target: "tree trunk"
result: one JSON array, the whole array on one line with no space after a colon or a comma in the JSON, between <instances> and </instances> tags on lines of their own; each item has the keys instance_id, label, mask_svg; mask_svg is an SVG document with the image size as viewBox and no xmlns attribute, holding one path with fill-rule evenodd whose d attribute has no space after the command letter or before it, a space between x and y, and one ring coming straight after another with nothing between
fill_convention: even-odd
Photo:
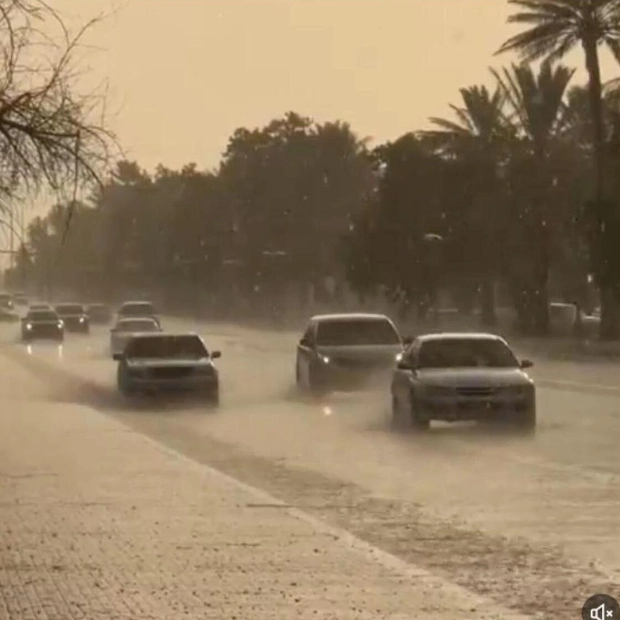
<instances>
[{"instance_id":1,"label":"tree trunk","mask_svg":"<svg viewBox=\"0 0 620 620\"><path fill-rule=\"evenodd\" d=\"M583 45L586 59L586 66L589 78L588 87L593 134L593 144L595 171L594 220L592 224L595 228L594 233L591 237L591 243L601 243L605 247L611 246L605 243L605 238L609 233L606 224L610 221L609 214L609 205L605 198L605 145L604 116L600 67L597 45L597 41L584 41ZM617 300L612 287L606 274L598 273L601 284L601 320L599 334L600 340L617 340L620 336L620 325ZM604 270L609 257L603 255L598 262L598 270Z\"/></svg>"},{"instance_id":2,"label":"tree trunk","mask_svg":"<svg viewBox=\"0 0 620 620\"><path fill-rule=\"evenodd\" d=\"M481 287L481 324L486 327L492 327L496 326L497 322L495 307L495 283L492 277L486 277L483 281Z\"/></svg>"},{"instance_id":3,"label":"tree trunk","mask_svg":"<svg viewBox=\"0 0 620 620\"><path fill-rule=\"evenodd\" d=\"M534 331L536 336L545 336L549 335L550 328L549 305L549 297L550 243L549 234L543 212L542 217L542 221L538 222L538 246L536 249L536 263L534 266L535 280L534 285L535 300L534 313Z\"/></svg>"}]
</instances>

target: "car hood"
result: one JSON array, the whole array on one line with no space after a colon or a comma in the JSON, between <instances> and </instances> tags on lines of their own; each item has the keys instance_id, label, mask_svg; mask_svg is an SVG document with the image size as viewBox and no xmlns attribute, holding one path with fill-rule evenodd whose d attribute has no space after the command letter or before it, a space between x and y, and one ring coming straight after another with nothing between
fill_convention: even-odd
<instances>
[{"instance_id":1,"label":"car hood","mask_svg":"<svg viewBox=\"0 0 620 620\"><path fill-rule=\"evenodd\" d=\"M334 360L346 360L376 362L386 361L394 362L397 355L403 351L403 347L399 344L393 345L358 345L336 346L317 346L317 352Z\"/></svg>"},{"instance_id":2,"label":"car hood","mask_svg":"<svg viewBox=\"0 0 620 620\"><path fill-rule=\"evenodd\" d=\"M529 375L519 368L474 368L452 369L422 369L418 371L418 377L424 384L451 387L477 387L490 386L497 387L513 385L527 385L533 383Z\"/></svg>"},{"instance_id":3,"label":"car hood","mask_svg":"<svg viewBox=\"0 0 620 620\"><path fill-rule=\"evenodd\" d=\"M198 360L194 359L180 359L174 358L166 359L156 358L150 359L147 358L143 359L131 359L127 361L128 366L135 368L153 368L168 367L172 366L177 367L201 367L212 366L211 360L207 358Z\"/></svg>"}]
</instances>

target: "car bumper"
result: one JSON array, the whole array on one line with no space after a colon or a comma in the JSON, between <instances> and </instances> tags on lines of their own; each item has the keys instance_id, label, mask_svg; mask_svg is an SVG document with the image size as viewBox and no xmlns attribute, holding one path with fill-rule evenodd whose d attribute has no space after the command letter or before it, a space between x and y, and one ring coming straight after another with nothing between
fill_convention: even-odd
<instances>
[{"instance_id":1,"label":"car bumper","mask_svg":"<svg viewBox=\"0 0 620 620\"><path fill-rule=\"evenodd\" d=\"M345 367L334 364L324 364L316 367L316 376L322 385L328 388L335 389L340 389L345 391L366 388L371 388L377 385L388 385L393 371L393 366L384 365L378 366Z\"/></svg>"},{"instance_id":2,"label":"car bumper","mask_svg":"<svg viewBox=\"0 0 620 620\"><path fill-rule=\"evenodd\" d=\"M36 329L22 331L22 340L45 339L61 340L64 336L64 330L61 328L34 328Z\"/></svg>"},{"instance_id":3,"label":"car bumper","mask_svg":"<svg viewBox=\"0 0 620 620\"><path fill-rule=\"evenodd\" d=\"M424 418L432 420L453 421L468 421L498 418L518 418L535 409L535 404L532 400L526 399L502 400L485 400L471 399L463 400L422 398L416 402Z\"/></svg>"},{"instance_id":4,"label":"car bumper","mask_svg":"<svg viewBox=\"0 0 620 620\"><path fill-rule=\"evenodd\" d=\"M128 377L125 382L126 386L132 390L150 392L160 391L171 392L204 392L211 393L217 391L219 387L219 382L217 377L210 378L198 377L175 378L173 379L134 377Z\"/></svg>"}]
</instances>

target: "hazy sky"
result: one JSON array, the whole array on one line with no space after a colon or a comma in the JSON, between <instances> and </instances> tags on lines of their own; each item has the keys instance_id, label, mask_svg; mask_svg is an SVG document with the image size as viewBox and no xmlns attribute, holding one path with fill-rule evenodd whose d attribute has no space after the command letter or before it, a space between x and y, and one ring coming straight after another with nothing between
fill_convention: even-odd
<instances>
[{"instance_id":1,"label":"hazy sky","mask_svg":"<svg viewBox=\"0 0 620 620\"><path fill-rule=\"evenodd\" d=\"M85 57L92 69L92 79L108 79L115 128L130 155L150 170L160 161L173 168L193 160L201 167L215 166L231 132L238 126L258 126L291 109L320 120L345 118L359 134L381 141L425 125L427 117L448 114L448 102L458 102L458 87L489 80L488 66L511 60L491 56L512 30L505 22L510 8L505 0L57 0L53 4L68 14L82 18L114 10L114 14L90 35L89 41L98 46ZM607 78L615 68L607 62ZM579 52L571 60L581 64Z\"/></svg>"}]
</instances>

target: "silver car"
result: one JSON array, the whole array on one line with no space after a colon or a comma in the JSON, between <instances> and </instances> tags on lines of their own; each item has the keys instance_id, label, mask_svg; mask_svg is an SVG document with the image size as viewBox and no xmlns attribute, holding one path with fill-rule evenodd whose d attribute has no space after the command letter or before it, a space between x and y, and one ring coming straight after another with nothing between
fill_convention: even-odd
<instances>
[{"instance_id":1,"label":"silver car","mask_svg":"<svg viewBox=\"0 0 620 620\"><path fill-rule=\"evenodd\" d=\"M123 353L113 355L118 362L117 378L119 391L127 397L140 393L168 391L190 391L200 393L213 405L219 404L219 375L213 361L222 355L219 351L209 352L200 336L189 333L179 334L155 333L135 335L127 344Z\"/></svg>"},{"instance_id":2,"label":"silver car","mask_svg":"<svg viewBox=\"0 0 620 620\"><path fill-rule=\"evenodd\" d=\"M350 313L352 314L341 314L318 315L311 318L306 330L297 347L296 372L296 381L299 388L308 393L319 394L338 389L348 390L362 387L371 380L384 378L388 381L391 372L404 349L404 344L395 326L387 316L379 314Z\"/></svg>"},{"instance_id":3,"label":"silver car","mask_svg":"<svg viewBox=\"0 0 620 620\"><path fill-rule=\"evenodd\" d=\"M407 425L419 429L427 429L433 419L451 422L469 420L493 420L500 419L512 422L523 429L531 431L536 427L536 395L534 381L524 370L534 365L528 360L519 361L505 340L497 335L481 333L442 333L418 336L407 349L394 372L391 385L393 423L397 426Z\"/></svg>"},{"instance_id":4,"label":"silver car","mask_svg":"<svg viewBox=\"0 0 620 620\"><path fill-rule=\"evenodd\" d=\"M144 333L161 332L162 330L157 321L151 318L133 318L129 319L120 319L110 331L110 348L112 356L122 354L128 342L134 337L139 334Z\"/></svg>"}]
</instances>

